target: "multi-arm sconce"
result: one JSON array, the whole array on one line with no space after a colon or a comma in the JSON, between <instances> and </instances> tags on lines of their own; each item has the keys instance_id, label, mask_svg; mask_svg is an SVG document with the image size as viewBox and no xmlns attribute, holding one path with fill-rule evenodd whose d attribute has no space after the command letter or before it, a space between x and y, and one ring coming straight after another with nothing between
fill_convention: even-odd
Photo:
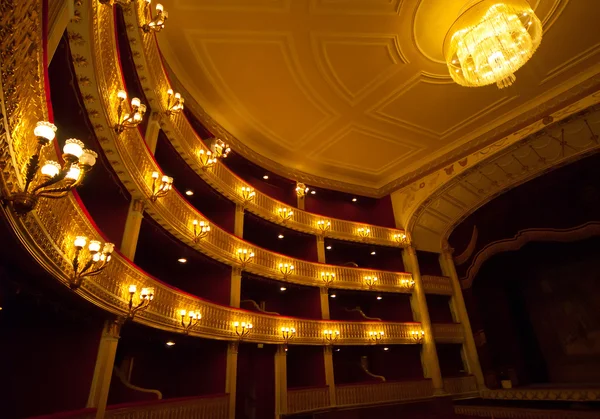
<instances>
[{"instance_id":1,"label":"multi-arm sconce","mask_svg":"<svg viewBox=\"0 0 600 419\"><path fill-rule=\"evenodd\" d=\"M202 149L198 151L198 157L200 161L201 169L205 170L212 167L216 163L217 159L212 156L212 152L208 149L206 152Z\"/></svg>"},{"instance_id":2,"label":"multi-arm sconce","mask_svg":"<svg viewBox=\"0 0 600 419\"><path fill-rule=\"evenodd\" d=\"M142 288L139 297L139 301L137 305L134 305L134 297L137 291L136 285L130 285L128 290L129 294L129 299L128 312L127 319L133 319L136 313L147 309L154 297L154 288L150 287L146 287Z\"/></svg>"},{"instance_id":3,"label":"multi-arm sconce","mask_svg":"<svg viewBox=\"0 0 600 419\"><path fill-rule=\"evenodd\" d=\"M324 233L330 230L331 226L331 221L327 220L318 220L317 222L317 226L322 233Z\"/></svg>"},{"instance_id":4,"label":"multi-arm sconce","mask_svg":"<svg viewBox=\"0 0 600 419\"><path fill-rule=\"evenodd\" d=\"M360 237L364 239L370 236L370 229L365 227L365 228L362 227L357 229L357 232Z\"/></svg>"},{"instance_id":5,"label":"multi-arm sconce","mask_svg":"<svg viewBox=\"0 0 600 419\"><path fill-rule=\"evenodd\" d=\"M63 162L62 167L58 162L47 160L40 169L40 155L43 147L51 143L55 136L56 126L48 122L39 121L34 129L34 134L37 138L37 145L26 166L25 179L25 185L23 190L4 199L12 204L14 209L20 216L33 210L41 197L56 199L64 197L73 189L81 184L85 176L96 163L97 155L94 151L83 148L84 144L76 139L67 139L63 148ZM34 182L36 186L29 190Z\"/></svg>"},{"instance_id":6,"label":"multi-arm sconce","mask_svg":"<svg viewBox=\"0 0 600 419\"><path fill-rule=\"evenodd\" d=\"M249 263L253 261L254 257L255 256L253 251L249 249L245 248L238 248L237 251L237 255L238 259L240 262L242 267L244 267Z\"/></svg>"},{"instance_id":7,"label":"multi-arm sconce","mask_svg":"<svg viewBox=\"0 0 600 419\"><path fill-rule=\"evenodd\" d=\"M210 144L210 148L213 154L217 159L222 158L226 158L232 149L225 142L220 139L216 138L215 138L213 139L212 139Z\"/></svg>"},{"instance_id":8,"label":"multi-arm sconce","mask_svg":"<svg viewBox=\"0 0 600 419\"><path fill-rule=\"evenodd\" d=\"M293 275L294 269L295 269L293 265L286 263L280 263L279 266L279 270L282 274L283 275L283 279L287 279L292 273Z\"/></svg>"},{"instance_id":9,"label":"multi-arm sconce","mask_svg":"<svg viewBox=\"0 0 600 419\"><path fill-rule=\"evenodd\" d=\"M292 339L295 337L296 333L296 329L292 327L282 327L281 330L282 336L286 344Z\"/></svg>"},{"instance_id":10,"label":"multi-arm sconce","mask_svg":"<svg viewBox=\"0 0 600 419\"><path fill-rule=\"evenodd\" d=\"M152 31L156 32L160 32L164 27L165 22L168 17L168 12L164 11L163 5L159 3L156 6L156 14L152 20L142 26L142 30L147 33ZM151 4L151 0L145 0L147 8Z\"/></svg>"},{"instance_id":11,"label":"multi-arm sconce","mask_svg":"<svg viewBox=\"0 0 600 419\"><path fill-rule=\"evenodd\" d=\"M253 201L255 197L256 194L253 188L245 186L244 186L240 188L241 194L243 200L243 204L244 206Z\"/></svg>"},{"instance_id":12,"label":"multi-arm sconce","mask_svg":"<svg viewBox=\"0 0 600 419\"><path fill-rule=\"evenodd\" d=\"M205 221L202 221L198 222L198 220L193 220L193 224L194 242L197 242L207 236L211 229L209 223Z\"/></svg>"},{"instance_id":13,"label":"multi-arm sconce","mask_svg":"<svg viewBox=\"0 0 600 419\"><path fill-rule=\"evenodd\" d=\"M376 284L378 280L379 279L375 276L365 276L364 278L365 284L369 287L367 288L372 289Z\"/></svg>"},{"instance_id":14,"label":"multi-arm sconce","mask_svg":"<svg viewBox=\"0 0 600 419\"><path fill-rule=\"evenodd\" d=\"M326 272L321 272L320 276L322 281L323 281L325 287L328 288L332 285L334 281L336 276L334 273Z\"/></svg>"},{"instance_id":15,"label":"multi-arm sconce","mask_svg":"<svg viewBox=\"0 0 600 419\"><path fill-rule=\"evenodd\" d=\"M184 329L184 334L188 334L191 329L196 326L202 317L198 311L187 311L184 309L180 310L181 324ZM187 321L185 320L187 316Z\"/></svg>"},{"instance_id":16,"label":"multi-arm sconce","mask_svg":"<svg viewBox=\"0 0 600 419\"><path fill-rule=\"evenodd\" d=\"M277 208L277 213L279 217L284 223L292 218L292 217L294 213L291 209L287 208Z\"/></svg>"},{"instance_id":17,"label":"multi-arm sconce","mask_svg":"<svg viewBox=\"0 0 600 419\"><path fill-rule=\"evenodd\" d=\"M310 190L304 183L298 182L297 181L297 185L295 189L297 196L297 197L301 198L305 196L308 191Z\"/></svg>"},{"instance_id":18,"label":"multi-arm sconce","mask_svg":"<svg viewBox=\"0 0 600 419\"><path fill-rule=\"evenodd\" d=\"M116 133L120 134L126 129L137 127L141 122L146 111L146 105L142 104L141 103L139 98L132 98L131 103L131 113L126 113L125 106L125 101L127 98L127 94L124 90L120 90L117 94L118 100L119 100L117 108L117 122L114 128Z\"/></svg>"},{"instance_id":19,"label":"multi-arm sconce","mask_svg":"<svg viewBox=\"0 0 600 419\"><path fill-rule=\"evenodd\" d=\"M75 255L72 261L73 273L69 280L70 288L74 290L80 287L84 278L96 275L103 271L111 259L111 255L114 249L114 244L110 243L102 243L96 240L91 240L88 244L86 236L77 236L74 241ZM87 252L83 251L87 243L88 245Z\"/></svg>"},{"instance_id":20,"label":"multi-arm sconce","mask_svg":"<svg viewBox=\"0 0 600 419\"><path fill-rule=\"evenodd\" d=\"M242 323L235 321L237 322L233 322L233 326L236 334L240 340L242 339L250 333L253 326L251 323L241 322Z\"/></svg>"},{"instance_id":21,"label":"multi-arm sconce","mask_svg":"<svg viewBox=\"0 0 600 419\"><path fill-rule=\"evenodd\" d=\"M411 337L414 341L418 343L422 343L424 339L424 334L426 333L422 330L418 331L413 330L412 332L411 330Z\"/></svg>"},{"instance_id":22,"label":"multi-arm sconce","mask_svg":"<svg viewBox=\"0 0 600 419\"><path fill-rule=\"evenodd\" d=\"M383 339L384 335L384 331L370 331L369 334L370 339L377 344L378 343L380 343Z\"/></svg>"},{"instance_id":23,"label":"multi-arm sconce","mask_svg":"<svg viewBox=\"0 0 600 419\"><path fill-rule=\"evenodd\" d=\"M166 196L168 192L172 189L173 178L168 176L163 175L159 183L158 178L159 180L160 174L157 172L153 172L152 175L153 182L152 183L152 192L150 198L150 202L156 202L158 198Z\"/></svg>"},{"instance_id":24,"label":"multi-arm sconce","mask_svg":"<svg viewBox=\"0 0 600 419\"><path fill-rule=\"evenodd\" d=\"M324 330L324 340L326 344L332 344L337 341L341 333L337 330Z\"/></svg>"},{"instance_id":25,"label":"multi-arm sconce","mask_svg":"<svg viewBox=\"0 0 600 419\"><path fill-rule=\"evenodd\" d=\"M415 281L411 278L409 279L402 279L400 282L402 286L408 289L413 289L415 285Z\"/></svg>"},{"instance_id":26,"label":"multi-arm sconce","mask_svg":"<svg viewBox=\"0 0 600 419\"><path fill-rule=\"evenodd\" d=\"M167 94L167 108L165 112L169 116L179 113L183 110L184 106L184 99L182 98L180 93L174 93L173 89L168 89Z\"/></svg>"},{"instance_id":27,"label":"multi-arm sconce","mask_svg":"<svg viewBox=\"0 0 600 419\"><path fill-rule=\"evenodd\" d=\"M394 234L393 237L394 241L400 245L407 245L408 243L408 236L404 233L400 233L398 234Z\"/></svg>"}]
</instances>

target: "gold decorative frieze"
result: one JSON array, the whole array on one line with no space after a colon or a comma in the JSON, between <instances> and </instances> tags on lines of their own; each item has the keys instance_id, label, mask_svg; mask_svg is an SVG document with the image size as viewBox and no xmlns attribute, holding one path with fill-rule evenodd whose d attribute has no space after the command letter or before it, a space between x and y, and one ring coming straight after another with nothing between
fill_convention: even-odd
<instances>
[{"instance_id":1,"label":"gold decorative frieze","mask_svg":"<svg viewBox=\"0 0 600 419\"><path fill-rule=\"evenodd\" d=\"M324 234L328 237L350 241L359 241L387 246L406 246L410 244L409 238L404 231L395 229L368 225L335 219L328 220L329 224L326 229L318 223L323 217L295 208L293 220L273 216L284 204L258 191L254 191L251 187L222 164L210 161L211 170L206 170L209 149L195 131L185 115L177 114L164 119L165 133L186 162L192 167L203 180L233 201L243 203L249 211L260 217L286 226L292 229L311 234ZM164 92L172 88L163 67L160 53L154 38L145 34L142 28L147 20L147 12L144 2L137 2L134 8L136 13L125 14L125 19L132 29L128 31L127 35L131 41L135 40L134 49L138 54L134 54L134 61L148 99L162 107L156 110L163 113L168 111L168 103L163 100ZM255 195L250 199L241 197L242 188L250 188ZM359 228L365 228L370 231L365 238L357 233ZM306 186L301 190L306 194ZM203 149L203 155L198 152Z\"/></svg>"}]
</instances>

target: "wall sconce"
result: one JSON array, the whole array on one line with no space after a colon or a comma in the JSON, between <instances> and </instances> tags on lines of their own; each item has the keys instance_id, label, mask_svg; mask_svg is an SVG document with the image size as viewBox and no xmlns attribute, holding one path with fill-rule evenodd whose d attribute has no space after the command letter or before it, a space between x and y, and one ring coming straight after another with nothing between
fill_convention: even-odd
<instances>
[{"instance_id":1,"label":"wall sconce","mask_svg":"<svg viewBox=\"0 0 600 419\"><path fill-rule=\"evenodd\" d=\"M198 153L198 157L200 161L201 169L205 170L215 165L217 159L212 157L212 152L208 150L209 151L205 151L201 149Z\"/></svg>"},{"instance_id":2,"label":"wall sconce","mask_svg":"<svg viewBox=\"0 0 600 419\"><path fill-rule=\"evenodd\" d=\"M336 275L334 273L326 272L321 272L321 279L323 282L326 288L328 288L333 284Z\"/></svg>"},{"instance_id":3,"label":"wall sconce","mask_svg":"<svg viewBox=\"0 0 600 419\"><path fill-rule=\"evenodd\" d=\"M113 6L115 4L119 4L124 6L130 4L131 2L131 0L99 0L99 3L105 5Z\"/></svg>"},{"instance_id":4,"label":"wall sconce","mask_svg":"<svg viewBox=\"0 0 600 419\"><path fill-rule=\"evenodd\" d=\"M151 21L147 23L142 26L142 30L147 33L151 32L149 31L159 32L164 28L164 24L168 17L168 12L164 11L162 4L158 3L156 6L156 15ZM146 6L149 6L151 4L151 0L146 0Z\"/></svg>"},{"instance_id":5,"label":"wall sconce","mask_svg":"<svg viewBox=\"0 0 600 419\"><path fill-rule=\"evenodd\" d=\"M365 275L364 280L369 289L372 289L376 284L378 280L379 279L375 276L366 276Z\"/></svg>"},{"instance_id":6,"label":"wall sconce","mask_svg":"<svg viewBox=\"0 0 600 419\"><path fill-rule=\"evenodd\" d=\"M400 245L402 246L404 245L408 245L408 237L405 233L402 233L398 234L394 234L393 237L394 241Z\"/></svg>"},{"instance_id":7,"label":"wall sconce","mask_svg":"<svg viewBox=\"0 0 600 419\"><path fill-rule=\"evenodd\" d=\"M154 297L154 288L150 287L146 287L142 288L140 294L139 299L139 303L134 306L133 300L135 295L137 291L137 287L134 285L130 285L128 290L129 294L129 308L127 318L132 320L138 311L146 310L150 304Z\"/></svg>"},{"instance_id":8,"label":"wall sconce","mask_svg":"<svg viewBox=\"0 0 600 419\"><path fill-rule=\"evenodd\" d=\"M254 254L252 250L245 248L240 248L238 249L237 250L237 255L238 259L240 262L242 267L245 267L248 263L252 262L255 255Z\"/></svg>"},{"instance_id":9,"label":"wall sconce","mask_svg":"<svg viewBox=\"0 0 600 419\"><path fill-rule=\"evenodd\" d=\"M368 237L370 234L370 229L368 228L364 228L360 227L362 228L358 228L357 232L360 237L364 239Z\"/></svg>"},{"instance_id":10,"label":"wall sconce","mask_svg":"<svg viewBox=\"0 0 600 419\"><path fill-rule=\"evenodd\" d=\"M210 231L210 226L208 222L204 221L193 220L193 230L194 238L193 240L195 243L202 239L206 237Z\"/></svg>"},{"instance_id":11,"label":"wall sconce","mask_svg":"<svg viewBox=\"0 0 600 419\"><path fill-rule=\"evenodd\" d=\"M174 93L172 89L168 89L167 94L167 108L165 112L169 116L179 113L183 110L184 106L184 100L179 93Z\"/></svg>"},{"instance_id":12,"label":"wall sconce","mask_svg":"<svg viewBox=\"0 0 600 419\"><path fill-rule=\"evenodd\" d=\"M114 249L114 244L110 243L105 243L102 245L100 241L92 240L89 243L86 257L82 259L82 252L88 242L86 236L77 236L74 241L75 255L72 261L73 274L69 279L70 289L75 290L81 286L84 278L91 276L98 275L106 266L110 262L112 253Z\"/></svg>"},{"instance_id":13,"label":"wall sconce","mask_svg":"<svg viewBox=\"0 0 600 419\"><path fill-rule=\"evenodd\" d=\"M283 275L283 279L287 279L293 272L295 268L294 267L293 265L286 263L280 263L279 266L279 270L282 274Z\"/></svg>"},{"instance_id":14,"label":"wall sconce","mask_svg":"<svg viewBox=\"0 0 600 419\"><path fill-rule=\"evenodd\" d=\"M277 213L280 218L284 223L292 218L293 214L294 214L292 210L288 208L278 208L277 211Z\"/></svg>"},{"instance_id":15,"label":"wall sconce","mask_svg":"<svg viewBox=\"0 0 600 419\"><path fill-rule=\"evenodd\" d=\"M18 215L23 215L33 210L41 197L56 199L64 197L73 189L80 185L86 175L96 163L97 155L94 151L83 148L84 144L76 139L67 139L63 148L63 165L51 160L46 161L40 169L40 155L43 147L51 143L55 136L57 128L49 122L39 121L34 129L34 134L37 138L37 145L26 166L24 190L4 199L11 203ZM35 187L30 192L29 187L37 180Z\"/></svg>"},{"instance_id":16,"label":"wall sconce","mask_svg":"<svg viewBox=\"0 0 600 419\"><path fill-rule=\"evenodd\" d=\"M159 176L160 176L158 172L153 172L152 175L153 182L152 183L152 192L150 198L150 202L156 202L158 198L164 197L172 188L173 178L168 176L163 175L161 179L160 183L158 182Z\"/></svg>"},{"instance_id":17,"label":"wall sconce","mask_svg":"<svg viewBox=\"0 0 600 419\"><path fill-rule=\"evenodd\" d=\"M400 284L405 288L409 289L413 289L415 285L415 281L411 278L409 279L401 279Z\"/></svg>"},{"instance_id":18,"label":"wall sconce","mask_svg":"<svg viewBox=\"0 0 600 419\"><path fill-rule=\"evenodd\" d=\"M303 198L310 189L303 183L299 182L297 182L297 185L295 189L298 198Z\"/></svg>"},{"instance_id":19,"label":"wall sconce","mask_svg":"<svg viewBox=\"0 0 600 419\"><path fill-rule=\"evenodd\" d=\"M241 322L242 323L235 321L237 322L233 322L233 326L236 334L240 340L241 340L250 333L253 326L251 323Z\"/></svg>"},{"instance_id":20,"label":"wall sconce","mask_svg":"<svg viewBox=\"0 0 600 419\"><path fill-rule=\"evenodd\" d=\"M282 336L286 344L292 339L295 337L296 333L296 329L292 327L282 327L281 330Z\"/></svg>"},{"instance_id":21,"label":"wall sconce","mask_svg":"<svg viewBox=\"0 0 600 419\"><path fill-rule=\"evenodd\" d=\"M253 188L244 186L242 187L241 188L241 194L243 201L243 205L245 206L250 202L254 200L256 194Z\"/></svg>"},{"instance_id":22,"label":"wall sconce","mask_svg":"<svg viewBox=\"0 0 600 419\"><path fill-rule=\"evenodd\" d=\"M412 332L411 330L411 338L417 343L422 343L424 340L424 332L423 330L417 331L413 330Z\"/></svg>"},{"instance_id":23,"label":"wall sconce","mask_svg":"<svg viewBox=\"0 0 600 419\"><path fill-rule=\"evenodd\" d=\"M376 344L381 342L383 338L384 334L384 331L370 331L369 334L370 339Z\"/></svg>"},{"instance_id":24,"label":"wall sconce","mask_svg":"<svg viewBox=\"0 0 600 419\"><path fill-rule=\"evenodd\" d=\"M331 222L328 220L322 220L322 219L317 221L317 226L321 232L323 234L331 229Z\"/></svg>"},{"instance_id":25,"label":"wall sconce","mask_svg":"<svg viewBox=\"0 0 600 419\"><path fill-rule=\"evenodd\" d=\"M182 327L183 326L184 330L184 334L189 334L189 331L194 327L195 327L202 317L200 313L196 311L197 312L182 310L180 310L181 322ZM186 315L187 317L187 323L186 320Z\"/></svg>"},{"instance_id":26,"label":"wall sconce","mask_svg":"<svg viewBox=\"0 0 600 419\"><path fill-rule=\"evenodd\" d=\"M211 143L210 146L211 150L216 158L226 158L232 149L225 142L220 139L216 138L214 138Z\"/></svg>"},{"instance_id":27,"label":"wall sconce","mask_svg":"<svg viewBox=\"0 0 600 419\"><path fill-rule=\"evenodd\" d=\"M131 113L125 113L124 103L127 98L127 93L123 90L119 90L117 96L119 101L117 109L117 123L114 128L116 133L120 134L126 129L137 127L141 122L146 110L146 105L142 104L141 103L139 98L131 98Z\"/></svg>"},{"instance_id":28,"label":"wall sconce","mask_svg":"<svg viewBox=\"0 0 600 419\"><path fill-rule=\"evenodd\" d=\"M330 345L337 341L341 333L337 330L324 330L324 339L325 343Z\"/></svg>"}]
</instances>

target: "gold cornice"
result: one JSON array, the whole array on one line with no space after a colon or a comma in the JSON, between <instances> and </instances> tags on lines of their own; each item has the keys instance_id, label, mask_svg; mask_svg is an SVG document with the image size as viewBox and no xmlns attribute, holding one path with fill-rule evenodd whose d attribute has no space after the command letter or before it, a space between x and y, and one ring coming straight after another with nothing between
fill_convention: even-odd
<instances>
[{"instance_id":1,"label":"gold cornice","mask_svg":"<svg viewBox=\"0 0 600 419\"><path fill-rule=\"evenodd\" d=\"M116 173L129 190L134 199L147 199L146 212L168 231L183 242L213 258L234 267L239 265L236 255L237 248L252 248L256 256L253 262L242 267L246 271L277 280L312 286L321 286L320 272L324 270L337 274L334 288L365 289L364 276L375 275L379 278L377 290L384 292L412 292L402 284L402 279L411 279L411 274L388 272L337 266L331 266L299 260L259 248L213 225L210 234L202 240L194 241L192 221L206 219L177 192L172 192L154 202L147 200L151 193L151 173L160 169L147 148L138 130L127 130L117 136L112 128L116 120L115 103L116 92L124 88L117 57L112 48L116 48L116 43L113 20L113 10L105 7L95 11L92 19L87 18L89 11L78 5L83 21L69 25L69 33L78 32L77 40L86 39L86 33L93 34L93 43L83 42L71 43L72 54L94 64L90 66L75 65L82 94L98 99L86 101L85 105L92 120L101 145ZM278 268L279 263L287 263L291 261L295 267L294 274L284 278ZM441 287L438 281L426 290L432 293L449 294L450 286ZM167 85L159 85L158 91L167 91ZM85 21L93 24L91 29L85 29Z\"/></svg>"}]
</instances>

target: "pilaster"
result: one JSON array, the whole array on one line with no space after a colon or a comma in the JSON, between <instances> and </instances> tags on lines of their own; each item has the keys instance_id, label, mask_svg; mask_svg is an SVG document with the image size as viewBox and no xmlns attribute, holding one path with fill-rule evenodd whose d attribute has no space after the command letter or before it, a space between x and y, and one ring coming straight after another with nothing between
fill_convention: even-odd
<instances>
[{"instance_id":1,"label":"pilaster","mask_svg":"<svg viewBox=\"0 0 600 419\"><path fill-rule=\"evenodd\" d=\"M127 216L122 240L120 250L123 255L133 261L137 247L139 235L143 218L144 207L144 203L141 199L136 199L131 201Z\"/></svg>"},{"instance_id":2,"label":"pilaster","mask_svg":"<svg viewBox=\"0 0 600 419\"><path fill-rule=\"evenodd\" d=\"M463 352L468 372L476 377L477 383L479 389L485 389L485 383L478 356L477 350L474 339L473 334L465 304L461 286L459 281L451 251L447 245L440 256L440 264L444 275L449 277L452 285L453 293L452 299L455 312L457 319L462 325L464 335Z\"/></svg>"},{"instance_id":3,"label":"pilaster","mask_svg":"<svg viewBox=\"0 0 600 419\"><path fill-rule=\"evenodd\" d=\"M335 385L332 349L332 345L325 345L324 348L324 358L325 376L326 384L329 388L330 406L336 406L336 394Z\"/></svg>"},{"instance_id":4,"label":"pilaster","mask_svg":"<svg viewBox=\"0 0 600 419\"><path fill-rule=\"evenodd\" d=\"M422 347L422 358L425 377L431 378L434 392L436 396L444 393L443 384L439 362L429 314L427 306L426 297L420 272L416 251L414 247L410 246L403 250L403 257L407 270L412 273L415 284L413 294L411 300L411 304L416 317L420 322L424 333L424 337Z\"/></svg>"},{"instance_id":5,"label":"pilaster","mask_svg":"<svg viewBox=\"0 0 600 419\"><path fill-rule=\"evenodd\" d=\"M236 395L238 353L239 341L228 343L226 366L226 375L225 392L229 395L228 414L228 419L235 419Z\"/></svg>"},{"instance_id":6,"label":"pilaster","mask_svg":"<svg viewBox=\"0 0 600 419\"><path fill-rule=\"evenodd\" d=\"M244 224L244 208L241 204L236 204L234 224L234 235L238 237L243 238Z\"/></svg>"},{"instance_id":7,"label":"pilaster","mask_svg":"<svg viewBox=\"0 0 600 419\"><path fill-rule=\"evenodd\" d=\"M287 353L285 345L279 345L275 357L275 387L276 415L276 419L278 419L287 412Z\"/></svg>"},{"instance_id":8,"label":"pilaster","mask_svg":"<svg viewBox=\"0 0 600 419\"><path fill-rule=\"evenodd\" d=\"M161 129L160 124L160 113L154 112L149 115L148 124L146 129L144 138L148 147L152 154L155 154L158 138L158 136Z\"/></svg>"},{"instance_id":9,"label":"pilaster","mask_svg":"<svg viewBox=\"0 0 600 419\"><path fill-rule=\"evenodd\" d=\"M324 237L319 235L317 237L316 235L317 245L317 250L318 262L321 263L326 263L325 248Z\"/></svg>"},{"instance_id":10,"label":"pilaster","mask_svg":"<svg viewBox=\"0 0 600 419\"><path fill-rule=\"evenodd\" d=\"M303 210L305 209L305 201L306 197L304 196L297 196L297 208Z\"/></svg>"},{"instance_id":11,"label":"pilaster","mask_svg":"<svg viewBox=\"0 0 600 419\"><path fill-rule=\"evenodd\" d=\"M105 413L106 407L114 365L115 357L122 324L122 319L106 320L103 328L98 350L94 373L86 407L91 408L97 408L95 419L103 419Z\"/></svg>"},{"instance_id":12,"label":"pilaster","mask_svg":"<svg viewBox=\"0 0 600 419\"><path fill-rule=\"evenodd\" d=\"M232 307L239 308L241 299L241 286L242 272L240 268L236 267L232 267L231 277L230 296L230 306Z\"/></svg>"},{"instance_id":13,"label":"pilaster","mask_svg":"<svg viewBox=\"0 0 600 419\"><path fill-rule=\"evenodd\" d=\"M320 300L321 314L321 318L325 320L329 320L330 318L329 301L329 297L328 288L324 287L320 287Z\"/></svg>"}]
</instances>

